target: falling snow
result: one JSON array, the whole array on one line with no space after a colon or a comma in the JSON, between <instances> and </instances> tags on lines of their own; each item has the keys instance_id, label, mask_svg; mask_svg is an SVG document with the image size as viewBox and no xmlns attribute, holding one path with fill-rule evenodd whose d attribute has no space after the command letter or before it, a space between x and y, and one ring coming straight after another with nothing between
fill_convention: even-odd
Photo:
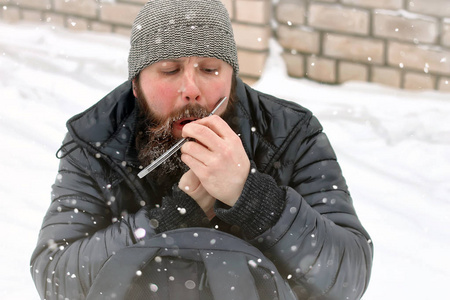
<instances>
[{"instance_id":1,"label":"falling snow","mask_svg":"<svg viewBox=\"0 0 450 300\"><path fill-rule=\"evenodd\" d=\"M187 280L185 283L185 287L188 289L194 289L196 286L195 282L191 280Z\"/></svg>"},{"instance_id":2,"label":"falling snow","mask_svg":"<svg viewBox=\"0 0 450 300\"><path fill-rule=\"evenodd\" d=\"M255 86L258 90L300 103L312 110L320 120L333 146L350 189L358 215L371 235L375 248L374 266L370 286L363 300L384 299L387 293L393 299L441 299L450 277L450 262L446 259L450 240L448 211L450 211L447 162L450 155L450 107L449 94L430 92L408 92L366 83L349 83L339 86L322 85L302 79L293 79L286 76L283 60L275 54L281 52L280 47L271 41L271 55L260 80ZM36 26L20 24L12 26L0 23L0 87L3 104L7 106L0 114L0 128L3 154L0 199L9 199L0 203L4 230L2 237L7 244L0 257L0 264L5 271L0 276L1 295L6 299L39 299L29 273L29 259L35 245L42 220L50 200L50 186L54 182L59 162L54 155L66 133L65 122L69 117L86 109L127 78L127 60L129 41L124 37L90 33L71 32L45 25ZM59 245L50 240L47 245L56 252L64 251L68 245ZM158 227L157 220L151 220L151 226ZM327 204L336 204L336 200L329 198ZM449 59L442 57L441 64ZM442 82L449 85L448 78ZM102 159L99 152L95 157ZM302 273L299 267L295 272Z\"/></svg>"},{"instance_id":3,"label":"falling snow","mask_svg":"<svg viewBox=\"0 0 450 300\"><path fill-rule=\"evenodd\" d=\"M136 229L134 233L136 237L136 238L140 239L144 238L146 234L146 230L143 228L140 228Z\"/></svg>"},{"instance_id":4,"label":"falling snow","mask_svg":"<svg viewBox=\"0 0 450 300\"><path fill-rule=\"evenodd\" d=\"M158 290L158 286L157 285L152 283L153 284L149 284L149 287L152 292L157 292Z\"/></svg>"},{"instance_id":5,"label":"falling snow","mask_svg":"<svg viewBox=\"0 0 450 300\"><path fill-rule=\"evenodd\" d=\"M249 260L248 263L251 267L255 268L259 265L253 260Z\"/></svg>"}]
</instances>

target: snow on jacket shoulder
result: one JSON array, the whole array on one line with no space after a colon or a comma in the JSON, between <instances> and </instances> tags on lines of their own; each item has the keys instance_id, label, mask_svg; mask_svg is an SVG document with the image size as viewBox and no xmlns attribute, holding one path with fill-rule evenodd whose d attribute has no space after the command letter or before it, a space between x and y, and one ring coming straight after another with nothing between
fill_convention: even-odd
<instances>
[{"instance_id":1,"label":"snow on jacket shoulder","mask_svg":"<svg viewBox=\"0 0 450 300\"><path fill-rule=\"evenodd\" d=\"M296 104L257 92L238 80L236 116L230 124L241 137L244 147L258 174L269 175L273 183L266 188L283 190L284 204L282 213L275 225L249 241L271 259L302 300L312 296L318 299L359 299L367 288L372 264L372 247L369 236L358 219L334 152L317 119L306 109ZM36 248L31 259L33 279L42 298L53 299L60 297L72 299L84 299L102 266L116 252L135 244L140 238L135 236L136 229L144 229L147 239L155 235L146 214L146 207L158 204L162 196L157 186L138 179L139 165L133 145L136 115L130 82L126 82L89 109L68 121L68 134L62 147L60 168L52 192L52 201L44 219Z\"/></svg>"}]
</instances>

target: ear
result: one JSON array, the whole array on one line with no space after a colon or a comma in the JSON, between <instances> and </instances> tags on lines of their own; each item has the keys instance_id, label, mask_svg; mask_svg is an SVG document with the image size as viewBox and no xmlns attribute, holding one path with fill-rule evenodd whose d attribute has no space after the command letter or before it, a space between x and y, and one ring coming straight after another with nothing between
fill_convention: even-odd
<instances>
[{"instance_id":1,"label":"ear","mask_svg":"<svg viewBox=\"0 0 450 300\"><path fill-rule=\"evenodd\" d=\"M136 78L132 79L132 84L133 94L136 99L137 97L137 91Z\"/></svg>"}]
</instances>

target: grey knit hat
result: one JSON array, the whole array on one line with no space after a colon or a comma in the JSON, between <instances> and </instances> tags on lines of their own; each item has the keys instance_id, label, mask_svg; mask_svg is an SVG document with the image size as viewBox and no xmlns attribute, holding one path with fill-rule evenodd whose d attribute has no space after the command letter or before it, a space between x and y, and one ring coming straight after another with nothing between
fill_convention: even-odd
<instances>
[{"instance_id":1,"label":"grey knit hat","mask_svg":"<svg viewBox=\"0 0 450 300\"><path fill-rule=\"evenodd\" d=\"M232 66L236 74L238 74L238 66L237 51L230 19L226 9L220 0L149 0L138 14L133 24L131 34L131 47L128 60L130 81L146 67L161 60L193 56L219 58Z\"/></svg>"}]
</instances>

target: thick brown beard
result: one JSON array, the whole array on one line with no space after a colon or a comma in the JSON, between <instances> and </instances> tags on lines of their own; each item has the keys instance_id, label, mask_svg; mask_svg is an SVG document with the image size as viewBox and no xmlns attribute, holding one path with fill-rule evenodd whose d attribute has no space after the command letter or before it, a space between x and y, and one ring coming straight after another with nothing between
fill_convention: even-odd
<instances>
[{"instance_id":1,"label":"thick brown beard","mask_svg":"<svg viewBox=\"0 0 450 300\"><path fill-rule=\"evenodd\" d=\"M148 165L160 156L176 143L180 139L173 136L172 129L173 123L184 118L194 118L199 119L208 115L207 111L199 105L189 105L181 110L173 113L169 117L162 121L157 121L153 113L148 108L146 114L141 114L139 128L136 140L136 146L138 150L138 159L144 167ZM174 183L189 169L181 160L181 152L178 151L169 158L155 170L149 174L150 178L156 180L158 184L171 186ZM140 106L145 104L138 100Z\"/></svg>"},{"instance_id":2,"label":"thick brown beard","mask_svg":"<svg viewBox=\"0 0 450 300\"><path fill-rule=\"evenodd\" d=\"M199 119L207 116L209 113L205 108L198 104L190 105L172 113L167 118L162 118L156 115L148 105L141 88L138 75L135 80L136 98L140 112L138 118L136 142L136 148L138 152L138 158L143 167L148 165L173 146L179 139L173 136L172 129L173 123L184 118L194 118ZM180 179L183 174L189 169L181 160L181 151L178 151L157 168L147 175L149 179L156 181L157 184L164 188L169 188ZM228 104L226 111L222 116L226 119L233 114L234 109L236 80L233 75L232 87Z\"/></svg>"}]
</instances>

